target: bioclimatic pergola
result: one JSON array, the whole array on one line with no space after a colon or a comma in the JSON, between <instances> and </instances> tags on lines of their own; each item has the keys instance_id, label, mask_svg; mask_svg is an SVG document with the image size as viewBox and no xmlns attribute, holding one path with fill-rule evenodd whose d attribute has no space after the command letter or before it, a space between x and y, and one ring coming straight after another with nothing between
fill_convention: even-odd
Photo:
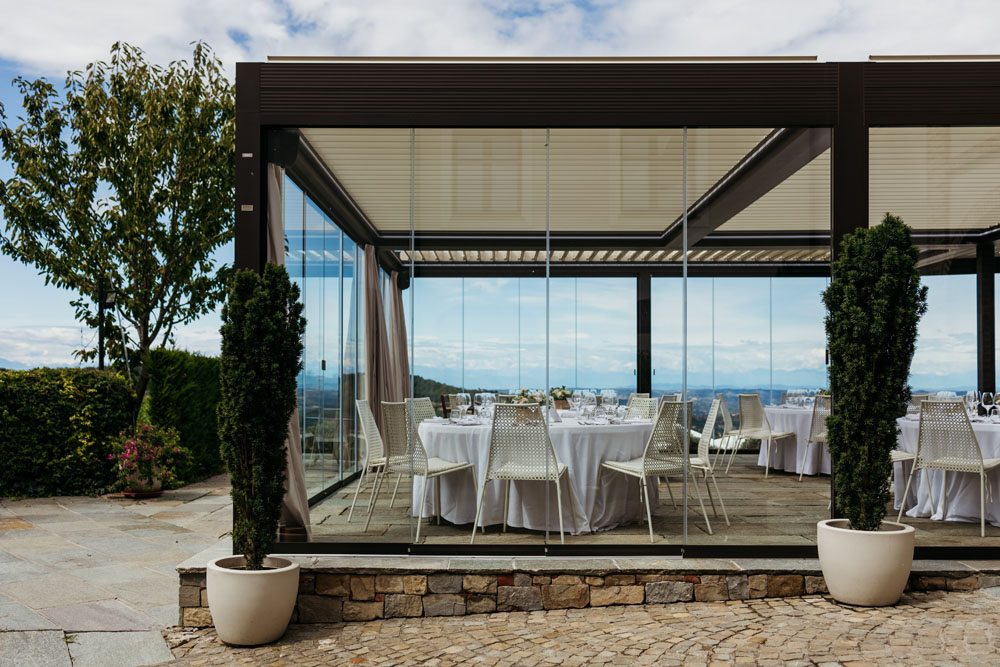
<instances>
[{"instance_id":1,"label":"bioclimatic pergola","mask_svg":"<svg viewBox=\"0 0 1000 667\"><path fill-rule=\"evenodd\" d=\"M637 278L637 390L650 390L650 279L684 274L684 222L687 227L686 276L828 276L830 257L845 234L876 221L900 199L920 200L923 217L910 215L923 273L977 273L977 357L980 388L995 389L994 292L995 239L1000 232L1000 208L988 179L964 183L938 194L898 170L901 163L920 162L922 170L944 175L963 166L935 151L960 141L984 145L979 174L1000 176L1000 157L982 130L1000 127L1000 61L973 57L941 59L873 59L869 62L823 63L808 59L545 59L272 58L269 62L237 64L236 266L260 269L266 257L266 163L277 163L355 242L377 246L379 264L403 276L430 277L548 276L553 277L625 276ZM572 146L601 140L601 131L687 130L692 141L717 142L688 193L688 206L671 216L639 216L634 224L610 224L586 197L604 196L587 183L566 183L562 203L553 194L547 232L537 209L523 224L482 225L430 223L412 227L412 132L418 130L427 152L437 151L436 134L457 130L533 131ZM522 164L544 159L542 154L521 157ZM382 175L376 180L364 177L374 169Z\"/></svg>"}]
</instances>

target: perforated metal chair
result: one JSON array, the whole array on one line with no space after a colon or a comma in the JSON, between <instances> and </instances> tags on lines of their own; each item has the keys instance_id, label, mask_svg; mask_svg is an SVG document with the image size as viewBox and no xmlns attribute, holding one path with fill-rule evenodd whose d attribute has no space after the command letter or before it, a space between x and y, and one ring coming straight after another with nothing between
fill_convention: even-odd
<instances>
[{"instance_id":1,"label":"perforated metal chair","mask_svg":"<svg viewBox=\"0 0 1000 667\"><path fill-rule=\"evenodd\" d=\"M627 419L643 419L650 420L655 419L659 402L657 398L651 398L647 397L642 397L630 398L625 417Z\"/></svg>"},{"instance_id":2,"label":"perforated metal chair","mask_svg":"<svg viewBox=\"0 0 1000 667\"><path fill-rule=\"evenodd\" d=\"M359 493L368 475L373 473L372 488L372 493L369 503L368 511L369 515L373 509L376 490L379 485L380 477L384 472L386 461L383 442L374 417L367 400L356 400L356 405L366 446L365 460L362 465L362 472L357 485L348 516L348 523L351 521Z\"/></svg>"},{"instance_id":3,"label":"perforated metal chair","mask_svg":"<svg viewBox=\"0 0 1000 667\"><path fill-rule=\"evenodd\" d=\"M809 438L805 446L800 464L799 482L803 479L805 462L807 457L810 446L815 444L820 446L828 441L826 420L832 411L832 397L824 395L817 395L814 399L810 428Z\"/></svg>"},{"instance_id":4,"label":"perforated metal chair","mask_svg":"<svg viewBox=\"0 0 1000 667\"><path fill-rule=\"evenodd\" d=\"M735 446L738 441L736 432L728 406L725 400L724 394L720 393L716 396L720 403L720 411L723 421L723 432L717 443L715 456L713 460L713 466L717 465L720 453L725 451L728 452L730 448ZM728 472L728 465L727 468L725 472Z\"/></svg>"},{"instance_id":5,"label":"perforated metal chair","mask_svg":"<svg viewBox=\"0 0 1000 667\"><path fill-rule=\"evenodd\" d=\"M677 402L681 401L682 395L681 393L675 393L671 394L665 394L660 397L661 402L662 401Z\"/></svg>"},{"instance_id":6,"label":"perforated metal chair","mask_svg":"<svg viewBox=\"0 0 1000 667\"><path fill-rule=\"evenodd\" d=\"M911 397L906 409L906 414L919 414L921 401L932 399L932 394L926 393L921 393L919 394L911 394Z\"/></svg>"},{"instance_id":7,"label":"perforated metal chair","mask_svg":"<svg viewBox=\"0 0 1000 667\"><path fill-rule=\"evenodd\" d=\"M650 394L646 393L632 392L629 396L626 404L626 408L630 408L633 403L634 399L639 398L650 398Z\"/></svg>"},{"instance_id":8,"label":"perforated metal chair","mask_svg":"<svg viewBox=\"0 0 1000 667\"><path fill-rule=\"evenodd\" d=\"M419 397L412 400L414 408L414 415L415 419L418 424L423 421L429 419L433 419L437 417L432 401L429 397Z\"/></svg>"},{"instance_id":9,"label":"perforated metal chair","mask_svg":"<svg viewBox=\"0 0 1000 667\"><path fill-rule=\"evenodd\" d=\"M481 519L486 486L492 479L504 482L503 529L505 533L508 513L510 485L511 481L546 481L555 483L560 537L560 542L565 544L560 481L565 474L573 523L573 532L577 533L576 514L576 503L570 481L568 467L557 460L549 437L545 416L539 404L496 404L494 414L486 475L479 488L479 499L470 544L474 542L477 528Z\"/></svg>"},{"instance_id":10,"label":"perforated metal chair","mask_svg":"<svg viewBox=\"0 0 1000 667\"><path fill-rule=\"evenodd\" d=\"M661 403L654 426L641 457L627 461L606 461L601 464L600 472L606 470L621 473L638 479L642 500L645 504L650 540L654 542L647 479L661 477L684 476L684 458L688 456L688 442L684 435L682 411L689 403L666 401ZM710 535L712 530L703 504L695 475L691 475L690 465L688 472L691 479Z\"/></svg>"},{"instance_id":11,"label":"perforated metal chair","mask_svg":"<svg viewBox=\"0 0 1000 667\"><path fill-rule=\"evenodd\" d=\"M946 516L947 504L947 472L971 473L979 475L980 489L981 536L985 538L985 498L990 489L986 472L1000 466L1000 458L984 459L974 431L962 404L951 400L922 400L920 406L920 419L917 448L913 465L904 490L903 498L905 503L913 477L917 470L929 471L940 470L943 474L941 508L942 516ZM904 508L902 502L896 521L901 520ZM934 500L928 480L928 490L933 509Z\"/></svg>"},{"instance_id":12,"label":"perforated metal chair","mask_svg":"<svg viewBox=\"0 0 1000 667\"><path fill-rule=\"evenodd\" d=\"M738 447L747 439L755 439L760 441L762 446L766 447L765 454L765 477L768 477L771 446L777 440L796 437L795 432L774 432L771 427L763 408L759 394L739 394L740 428L737 436L739 441L730 458L730 465Z\"/></svg>"},{"instance_id":13,"label":"perforated metal chair","mask_svg":"<svg viewBox=\"0 0 1000 667\"><path fill-rule=\"evenodd\" d=\"M714 487L727 525L731 525L724 504L714 473L713 463L710 457L710 448L714 434L718 415L722 401L716 397L712 403L700 436L697 451L697 456L689 460L689 469L702 471L706 480L706 487L713 510L714 516L719 517L715 506L711 488L708 483L709 479Z\"/></svg>"},{"instance_id":14,"label":"perforated metal chair","mask_svg":"<svg viewBox=\"0 0 1000 667\"><path fill-rule=\"evenodd\" d=\"M454 462L435 457L428 457L418 432L415 428L416 422L410 419L410 402L383 402L382 407L386 433L387 459L386 474L411 474L415 477L424 477L423 490L418 511L418 518L415 541L419 541L428 486L433 482L435 487L435 501L439 525L441 508L440 495L440 476L470 469L475 477L472 463L466 461Z\"/></svg>"}]
</instances>

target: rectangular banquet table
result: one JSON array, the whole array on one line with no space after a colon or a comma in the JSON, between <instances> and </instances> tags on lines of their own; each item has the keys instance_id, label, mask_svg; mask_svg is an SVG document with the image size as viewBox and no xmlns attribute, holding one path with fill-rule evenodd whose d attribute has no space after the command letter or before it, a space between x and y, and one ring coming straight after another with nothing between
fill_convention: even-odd
<instances>
[{"instance_id":1,"label":"rectangular banquet table","mask_svg":"<svg viewBox=\"0 0 1000 667\"><path fill-rule=\"evenodd\" d=\"M798 474L803 452L808 442L813 411L811 407L775 406L765 406L765 412L773 432L793 432L797 435L793 446L790 438L773 442L770 454L770 468ZM831 462L827 443L817 443L810 447L805 462L804 475L830 474ZM766 449L762 443L758 461L759 466L765 466L765 455Z\"/></svg>"},{"instance_id":2,"label":"rectangular banquet table","mask_svg":"<svg viewBox=\"0 0 1000 667\"><path fill-rule=\"evenodd\" d=\"M577 505L576 532L591 532L610 529L645 516L639 501L638 485L623 475L605 472L601 477L601 488L596 487L601 462L609 460L625 461L641 456L652 428L651 421L612 425L579 425L574 418L559 423L549 423L549 434L558 461L567 465L569 478ZM438 457L452 461L468 461L474 464L475 484L471 471L440 477L442 517L455 524L471 524L474 520L479 495L476 483L485 479L491 432L491 424L463 426L442 422L423 421L417 429L429 457ZM546 530L546 486L550 487L548 530L558 532L559 524L556 509L555 484L538 481L513 481L511 485L508 525L536 530ZM502 523L504 484L494 479L485 490L482 524L488 526ZM568 491L563 487L562 494L564 529L568 532L574 530ZM424 479L417 476L413 482L413 516L422 495ZM436 516L432 487L427 494L424 516ZM649 491L653 507L658 501L657 486L651 483Z\"/></svg>"},{"instance_id":3,"label":"rectangular banquet table","mask_svg":"<svg viewBox=\"0 0 1000 667\"><path fill-rule=\"evenodd\" d=\"M979 523L980 499L978 474L947 472L947 489L942 489L943 475L941 471L929 471L923 470L916 473L910 487L905 515L911 517L929 517L935 520L970 522ZM1000 458L1000 424L986 423L976 421L972 426L984 458ZM996 493L1000 486L1000 468L987 472L988 488L993 488L992 499L988 493L985 499L986 522L1000 527L1000 494ZM897 421L900 431L898 439L900 450L916 453L919 430L919 418L900 417ZM898 511L912 463L907 462L894 466L894 508ZM933 508L923 475L928 475L935 502ZM946 517L941 514L942 490L947 494Z\"/></svg>"}]
</instances>

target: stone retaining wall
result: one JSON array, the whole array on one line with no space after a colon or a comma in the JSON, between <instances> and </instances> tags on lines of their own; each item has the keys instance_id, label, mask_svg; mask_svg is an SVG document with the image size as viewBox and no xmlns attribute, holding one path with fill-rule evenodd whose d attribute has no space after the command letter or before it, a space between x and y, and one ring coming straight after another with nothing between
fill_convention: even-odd
<instances>
[{"instance_id":1,"label":"stone retaining wall","mask_svg":"<svg viewBox=\"0 0 1000 667\"><path fill-rule=\"evenodd\" d=\"M826 593L825 581L818 573L810 574L768 571L746 571L709 574L688 571L587 574L579 572L529 572L491 573L447 571L437 573L392 571L383 574L368 572L337 572L303 569L300 575L299 593L292 623L322 623L346 621L365 621L382 618L430 616L457 616L498 611L519 611L698 601L722 601L790 597ZM206 596L204 572L180 572L180 626L204 627L212 624ZM908 590L967 590L1000 585L1000 576L978 572L947 573L928 571L912 573Z\"/></svg>"}]
</instances>

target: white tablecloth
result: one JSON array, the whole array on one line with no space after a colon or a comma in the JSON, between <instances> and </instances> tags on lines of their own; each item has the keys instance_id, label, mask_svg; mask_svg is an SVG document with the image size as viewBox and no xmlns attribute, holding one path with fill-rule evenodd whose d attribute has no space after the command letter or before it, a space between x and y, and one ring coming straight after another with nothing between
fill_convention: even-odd
<instances>
[{"instance_id":1,"label":"white tablecloth","mask_svg":"<svg viewBox=\"0 0 1000 667\"><path fill-rule=\"evenodd\" d=\"M946 517L941 513L942 487L945 476L941 471L919 471L914 475L906 505L909 509L905 513L908 517L929 517L936 520L979 522L980 498L978 474L949 472L946 476L947 486L944 490L947 495ZM973 429L978 441L984 458L1000 458L1000 424L973 423ZM992 501L988 494L985 500L986 522L1000 526L1000 468L986 473L992 489ZM904 418L896 420L900 428L899 449L915 454L919 431L919 420ZM912 463L895 465L894 475L895 509L898 511ZM922 475L928 475L935 502L933 507Z\"/></svg>"},{"instance_id":2,"label":"white tablecloth","mask_svg":"<svg viewBox=\"0 0 1000 667\"><path fill-rule=\"evenodd\" d=\"M791 438L774 441L770 454L770 468L798 474L803 452L806 447L810 431L812 407L765 406L765 412L773 432L793 432L797 435L793 446ZM831 474L831 462L827 443L817 443L810 447L805 462L804 475ZM758 463L764 467L766 448L762 442Z\"/></svg>"},{"instance_id":3,"label":"white tablecloth","mask_svg":"<svg viewBox=\"0 0 1000 667\"><path fill-rule=\"evenodd\" d=\"M635 520L644 515L639 502L638 486L634 479L606 471L601 476L601 487L597 489L597 478L601 462L611 460L629 460L641 456L652 428L650 422L600 426L581 426L573 420L549 424L549 433L557 459L568 466L568 475L577 505L577 532L606 530ZM422 422L419 426L419 433L428 455L452 461L468 461L474 463L476 483L485 479L491 430L490 425L458 426L445 423ZM548 530L559 531L554 483L516 481L511 483L508 525L537 530L545 530L546 504L546 486L550 487ZM444 519L456 524L471 524L475 518L478 490L469 471L442 476L441 481L441 501ZM503 508L503 485L495 479L487 486L481 524L486 525L501 524ZM573 532L568 490L562 488L564 531ZM436 516L434 487L427 492L424 516ZM413 484L413 508L418 506L423 489L423 477L416 477ZM650 503L658 503L656 484L650 484Z\"/></svg>"}]
</instances>

